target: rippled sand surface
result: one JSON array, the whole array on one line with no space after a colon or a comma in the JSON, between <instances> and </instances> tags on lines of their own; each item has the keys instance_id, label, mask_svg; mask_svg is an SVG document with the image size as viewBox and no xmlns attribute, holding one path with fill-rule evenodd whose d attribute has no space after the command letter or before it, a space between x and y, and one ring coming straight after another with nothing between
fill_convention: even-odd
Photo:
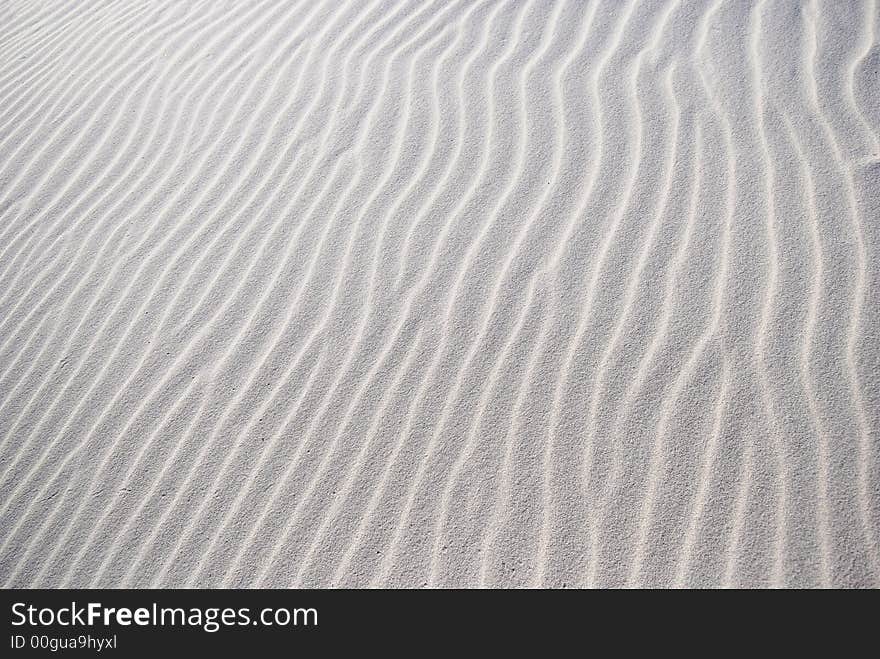
<instances>
[{"instance_id":1,"label":"rippled sand surface","mask_svg":"<svg viewBox=\"0 0 880 659\"><path fill-rule=\"evenodd\" d=\"M857 586L880 584L880 11L876 2L558 0L199 2L98 0L91 2L0 2L0 581L6 586Z\"/></svg>"}]
</instances>

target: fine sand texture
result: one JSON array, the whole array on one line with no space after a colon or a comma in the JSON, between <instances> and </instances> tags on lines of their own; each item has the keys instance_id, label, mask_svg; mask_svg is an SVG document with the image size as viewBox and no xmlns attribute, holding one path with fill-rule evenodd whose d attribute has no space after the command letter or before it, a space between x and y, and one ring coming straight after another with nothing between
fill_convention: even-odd
<instances>
[{"instance_id":1,"label":"fine sand texture","mask_svg":"<svg viewBox=\"0 0 880 659\"><path fill-rule=\"evenodd\" d=\"M877 0L604 0L0 1L0 582L7 587L290 587L879 586L880 570L880 13Z\"/></svg>"}]
</instances>

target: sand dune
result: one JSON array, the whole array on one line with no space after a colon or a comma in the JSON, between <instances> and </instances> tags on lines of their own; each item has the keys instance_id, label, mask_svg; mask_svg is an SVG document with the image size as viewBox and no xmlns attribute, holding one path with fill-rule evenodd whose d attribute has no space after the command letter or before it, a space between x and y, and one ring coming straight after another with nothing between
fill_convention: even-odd
<instances>
[{"instance_id":1,"label":"sand dune","mask_svg":"<svg viewBox=\"0 0 880 659\"><path fill-rule=\"evenodd\" d=\"M880 12L873 2L481 0L95 2L1 2L0 18L0 580L6 587L309 586L878 586L880 579Z\"/></svg>"}]
</instances>

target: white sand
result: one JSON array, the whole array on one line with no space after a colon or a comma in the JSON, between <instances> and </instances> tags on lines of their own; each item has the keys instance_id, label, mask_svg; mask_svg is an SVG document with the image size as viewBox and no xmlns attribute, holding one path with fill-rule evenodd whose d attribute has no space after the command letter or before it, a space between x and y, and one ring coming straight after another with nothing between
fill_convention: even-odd
<instances>
[{"instance_id":1,"label":"white sand","mask_svg":"<svg viewBox=\"0 0 880 659\"><path fill-rule=\"evenodd\" d=\"M96 0L92 2L1 2L0 11L0 581L6 586L877 586L880 577L880 9L872 2L528 1L189 2Z\"/></svg>"}]
</instances>

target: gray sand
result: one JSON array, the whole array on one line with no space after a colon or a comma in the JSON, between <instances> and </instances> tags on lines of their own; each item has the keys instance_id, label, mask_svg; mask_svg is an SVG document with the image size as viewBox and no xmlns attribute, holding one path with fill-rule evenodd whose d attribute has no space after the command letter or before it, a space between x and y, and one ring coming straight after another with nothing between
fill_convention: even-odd
<instances>
[{"instance_id":1,"label":"gray sand","mask_svg":"<svg viewBox=\"0 0 880 659\"><path fill-rule=\"evenodd\" d=\"M0 2L0 581L6 586L551 586L877 586L880 581L880 17L877 2L745 2L572 0L152 2Z\"/></svg>"}]
</instances>

